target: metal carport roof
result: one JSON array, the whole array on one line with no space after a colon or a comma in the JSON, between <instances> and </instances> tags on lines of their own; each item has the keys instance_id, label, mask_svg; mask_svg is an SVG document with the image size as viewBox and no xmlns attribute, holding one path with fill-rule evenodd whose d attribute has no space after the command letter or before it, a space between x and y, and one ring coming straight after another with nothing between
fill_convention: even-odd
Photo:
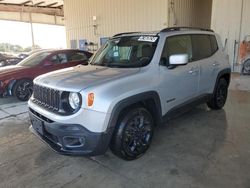
<instances>
[{"instance_id":1,"label":"metal carport roof","mask_svg":"<svg viewBox=\"0 0 250 188\"><path fill-rule=\"evenodd\" d=\"M0 0L0 4L11 5L28 6L42 7L51 8L61 8L63 5L63 0Z\"/></svg>"}]
</instances>

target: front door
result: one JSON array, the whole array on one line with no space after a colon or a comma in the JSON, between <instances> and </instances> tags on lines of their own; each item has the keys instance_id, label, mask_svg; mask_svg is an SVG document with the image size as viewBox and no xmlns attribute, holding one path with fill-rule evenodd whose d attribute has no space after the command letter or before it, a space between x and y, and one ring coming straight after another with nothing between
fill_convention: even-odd
<instances>
[{"instance_id":1,"label":"front door","mask_svg":"<svg viewBox=\"0 0 250 188\"><path fill-rule=\"evenodd\" d=\"M160 75L160 93L162 104L162 110L164 116L169 110L182 104L197 96L200 70L199 63L192 61L193 55L192 44L190 35L180 35L167 38L165 44L162 54L161 58ZM189 60L188 64L174 67L169 66L169 57L172 55L176 55L179 54L188 54Z\"/></svg>"}]
</instances>

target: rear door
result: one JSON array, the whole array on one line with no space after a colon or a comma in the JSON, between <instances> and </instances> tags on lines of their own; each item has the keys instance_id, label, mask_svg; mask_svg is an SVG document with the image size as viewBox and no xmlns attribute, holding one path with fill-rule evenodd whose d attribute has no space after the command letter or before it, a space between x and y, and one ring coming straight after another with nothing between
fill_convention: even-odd
<instances>
[{"instance_id":1,"label":"rear door","mask_svg":"<svg viewBox=\"0 0 250 188\"><path fill-rule=\"evenodd\" d=\"M214 87L219 67L219 62L217 62L216 53L218 51L218 47L217 42L214 36L212 35L202 34L198 34L200 35L192 35L192 41L193 45L194 53L193 59L199 63L200 65L200 72L199 91L199 95L208 94L213 92Z\"/></svg>"},{"instance_id":2,"label":"rear door","mask_svg":"<svg viewBox=\"0 0 250 188\"><path fill-rule=\"evenodd\" d=\"M164 113L168 112L171 108L176 107L196 97L198 92L199 70L199 63L194 61L193 60L193 52L191 35L179 35L177 36L167 37L165 44L162 54L161 58L160 75L160 92L163 110L163 114ZM176 55L179 54L188 54L189 58L188 64L174 67L169 67L169 57L172 55Z\"/></svg>"}]
</instances>

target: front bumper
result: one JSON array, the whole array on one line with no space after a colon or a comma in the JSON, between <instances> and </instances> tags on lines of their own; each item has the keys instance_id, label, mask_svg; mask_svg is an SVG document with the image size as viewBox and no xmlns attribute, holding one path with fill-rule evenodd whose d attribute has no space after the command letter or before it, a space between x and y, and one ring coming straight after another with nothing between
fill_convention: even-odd
<instances>
[{"instance_id":1,"label":"front bumper","mask_svg":"<svg viewBox=\"0 0 250 188\"><path fill-rule=\"evenodd\" d=\"M77 124L65 124L54 122L50 120L31 109L30 109L29 113L31 121L30 131L40 138L44 142L55 151L61 154L70 155L80 155L89 156L100 155L105 153L108 147L112 134L112 130L107 130L106 132L100 133L91 132L82 126Z\"/></svg>"}]
</instances>

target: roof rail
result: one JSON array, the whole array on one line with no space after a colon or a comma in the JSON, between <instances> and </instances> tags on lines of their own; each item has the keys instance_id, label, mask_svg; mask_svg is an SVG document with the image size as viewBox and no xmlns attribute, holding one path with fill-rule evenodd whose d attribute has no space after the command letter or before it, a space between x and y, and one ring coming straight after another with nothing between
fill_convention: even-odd
<instances>
[{"instance_id":1,"label":"roof rail","mask_svg":"<svg viewBox=\"0 0 250 188\"><path fill-rule=\"evenodd\" d=\"M197 30L204 31L215 32L213 30L209 29L202 28L196 27L189 27L183 26L185 27L172 27L166 28L161 30L160 32L168 32L173 31L188 30Z\"/></svg>"},{"instance_id":2,"label":"roof rail","mask_svg":"<svg viewBox=\"0 0 250 188\"><path fill-rule=\"evenodd\" d=\"M124 33L119 33L114 35L113 37L115 37L126 34L131 34L138 33L140 32L122 32Z\"/></svg>"}]
</instances>

